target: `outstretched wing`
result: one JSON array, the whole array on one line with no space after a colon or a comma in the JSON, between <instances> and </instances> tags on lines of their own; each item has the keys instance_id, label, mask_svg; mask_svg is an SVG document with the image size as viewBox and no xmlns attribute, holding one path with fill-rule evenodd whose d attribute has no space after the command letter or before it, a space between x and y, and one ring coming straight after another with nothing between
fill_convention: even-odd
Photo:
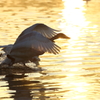
<instances>
[{"instance_id":1,"label":"outstretched wing","mask_svg":"<svg viewBox=\"0 0 100 100\"><path fill-rule=\"evenodd\" d=\"M50 40L43 36L39 33L35 31L32 32L28 33L29 34L24 34L24 35L18 38L18 39L13 46L12 50L11 51L10 55L13 55L18 56L19 54L20 58L22 54L23 58L25 54L27 57L30 56L36 56L37 53L39 55L44 53L45 52L53 53L54 54L58 54L60 50L60 47L55 44Z\"/></svg>"},{"instance_id":2,"label":"outstretched wing","mask_svg":"<svg viewBox=\"0 0 100 100\"><path fill-rule=\"evenodd\" d=\"M32 31L36 31L40 33L45 37L50 39L51 38L55 36L56 34L57 36L57 31L59 31L52 28L50 28L50 27L46 25L41 23L36 23L38 24L35 24L29 27L22 32L19 37L25 34L27 34L31 32Z\"/></svg>"}]
</instances>

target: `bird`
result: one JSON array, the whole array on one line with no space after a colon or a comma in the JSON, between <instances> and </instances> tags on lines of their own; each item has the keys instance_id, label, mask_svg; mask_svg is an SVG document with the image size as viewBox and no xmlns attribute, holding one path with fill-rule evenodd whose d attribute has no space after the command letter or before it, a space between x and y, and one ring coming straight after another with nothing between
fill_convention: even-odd
<instances>
[{"instance_id":1,"label":"bird","mask_svg":"<svg viewBox=\"0 0 100 100\"><path fill-rule=\"evenodd\" d=\"M8 44L10 45L6 45L0 46L0 48L3 48L1 50L5 52L5 55L9 54L13 46L13 44Z\"/></svg>"},{"instance_id":2,"label":"bird","mask_svg":"<svg viewBox=\"0 0 100 100\"><path fill-rule=\"evenodd\" d=\"M71 38L62 33L59 33L59 31L54 29L50 27L45 24L41 23L37 23L27 28L23 31L22 32L17 38L14 44L7 45L3 46L0 46L0 48L4 48L2 50L5 52L6 56L5 60L1 63L1 65L6 64L10 66L11 66L15 63L20 63L20 62L24 64L26 67L25 63L29 61L34 62L37 66L37 62L40 61L39 56L45 53L46 52L50 53L57 54L59 53L61 48L57 45L55 44L54 40L60 38L70 39Z\"/></svg>"}]
</instances>

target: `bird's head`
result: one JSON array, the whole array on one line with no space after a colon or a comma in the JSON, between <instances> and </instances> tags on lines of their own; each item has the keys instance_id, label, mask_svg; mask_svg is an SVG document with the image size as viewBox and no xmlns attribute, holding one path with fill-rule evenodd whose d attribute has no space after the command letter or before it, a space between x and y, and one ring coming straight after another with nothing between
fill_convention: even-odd
<instances>
[{"instance_id":1,"label":"bird's head","mask_svg":"<svg viewBox=\"0 0 100 100\"><path fill-rule=\"evenodd\" d=\"M62 38L69 39L71 38L66 35L62 33L60 33L56 36L59 38Z\"/></svg>"}]
</instances>

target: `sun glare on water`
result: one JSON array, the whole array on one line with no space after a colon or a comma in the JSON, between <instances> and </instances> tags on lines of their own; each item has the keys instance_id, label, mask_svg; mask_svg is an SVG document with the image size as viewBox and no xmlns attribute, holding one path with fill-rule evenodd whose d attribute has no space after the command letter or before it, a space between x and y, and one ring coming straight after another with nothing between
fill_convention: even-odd
<instances>
[{"instance_id":1,"label":"sun glare on water","mask_svg":"<svg viewBox=\"0 0 100 100\"><path fill-rule=\"evenodd\" d=\"M79 37L81 33L79 32L82 32L82 28L86 27L89 23L90 22L86 22L86 20L84 16L84 9L85 11L84 4L85 2L82 0L63 0L64 2L64 7L65 7L62 11L61 16L62 14L62 19L60 21L60 26L59 26L65 34L71 37L72 38L78 38Z\"/></svg>"}]
</instances>

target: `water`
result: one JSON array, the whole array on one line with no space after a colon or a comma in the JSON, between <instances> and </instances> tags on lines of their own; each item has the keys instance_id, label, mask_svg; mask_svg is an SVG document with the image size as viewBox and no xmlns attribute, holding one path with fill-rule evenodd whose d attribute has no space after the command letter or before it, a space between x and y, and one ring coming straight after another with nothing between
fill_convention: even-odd
<instances>
[{"instance_id":1,"label":"water","mask_svg":"<svg viewBox=\"0 0 100 100\"><path fill-rule=\"evenodd\" d=\"M13 69L14 68L8 69L0 69L0 100L81 100L100 100L100 45L100 18L100 4L99 0L63 0L64 1L58 0L49 0L39 1L37 0L33 2L32 0L23 1L17 0L12 3L13 0L7 0L6 4L4 0L0 2L1 5L0 10L0 45L10 44L14 42L19 34L26 28L31 25L37 23L42 23L46 24L55 29L59 29L67 35L72 38L68 40L63 39L59 39L55 42L62 48L60 54L56 55L46 53L40 57L41 61L39 66L37 66L43 70L39 70L32 68L25 68L21 67Z\"/></svg>"}]
</instances>

